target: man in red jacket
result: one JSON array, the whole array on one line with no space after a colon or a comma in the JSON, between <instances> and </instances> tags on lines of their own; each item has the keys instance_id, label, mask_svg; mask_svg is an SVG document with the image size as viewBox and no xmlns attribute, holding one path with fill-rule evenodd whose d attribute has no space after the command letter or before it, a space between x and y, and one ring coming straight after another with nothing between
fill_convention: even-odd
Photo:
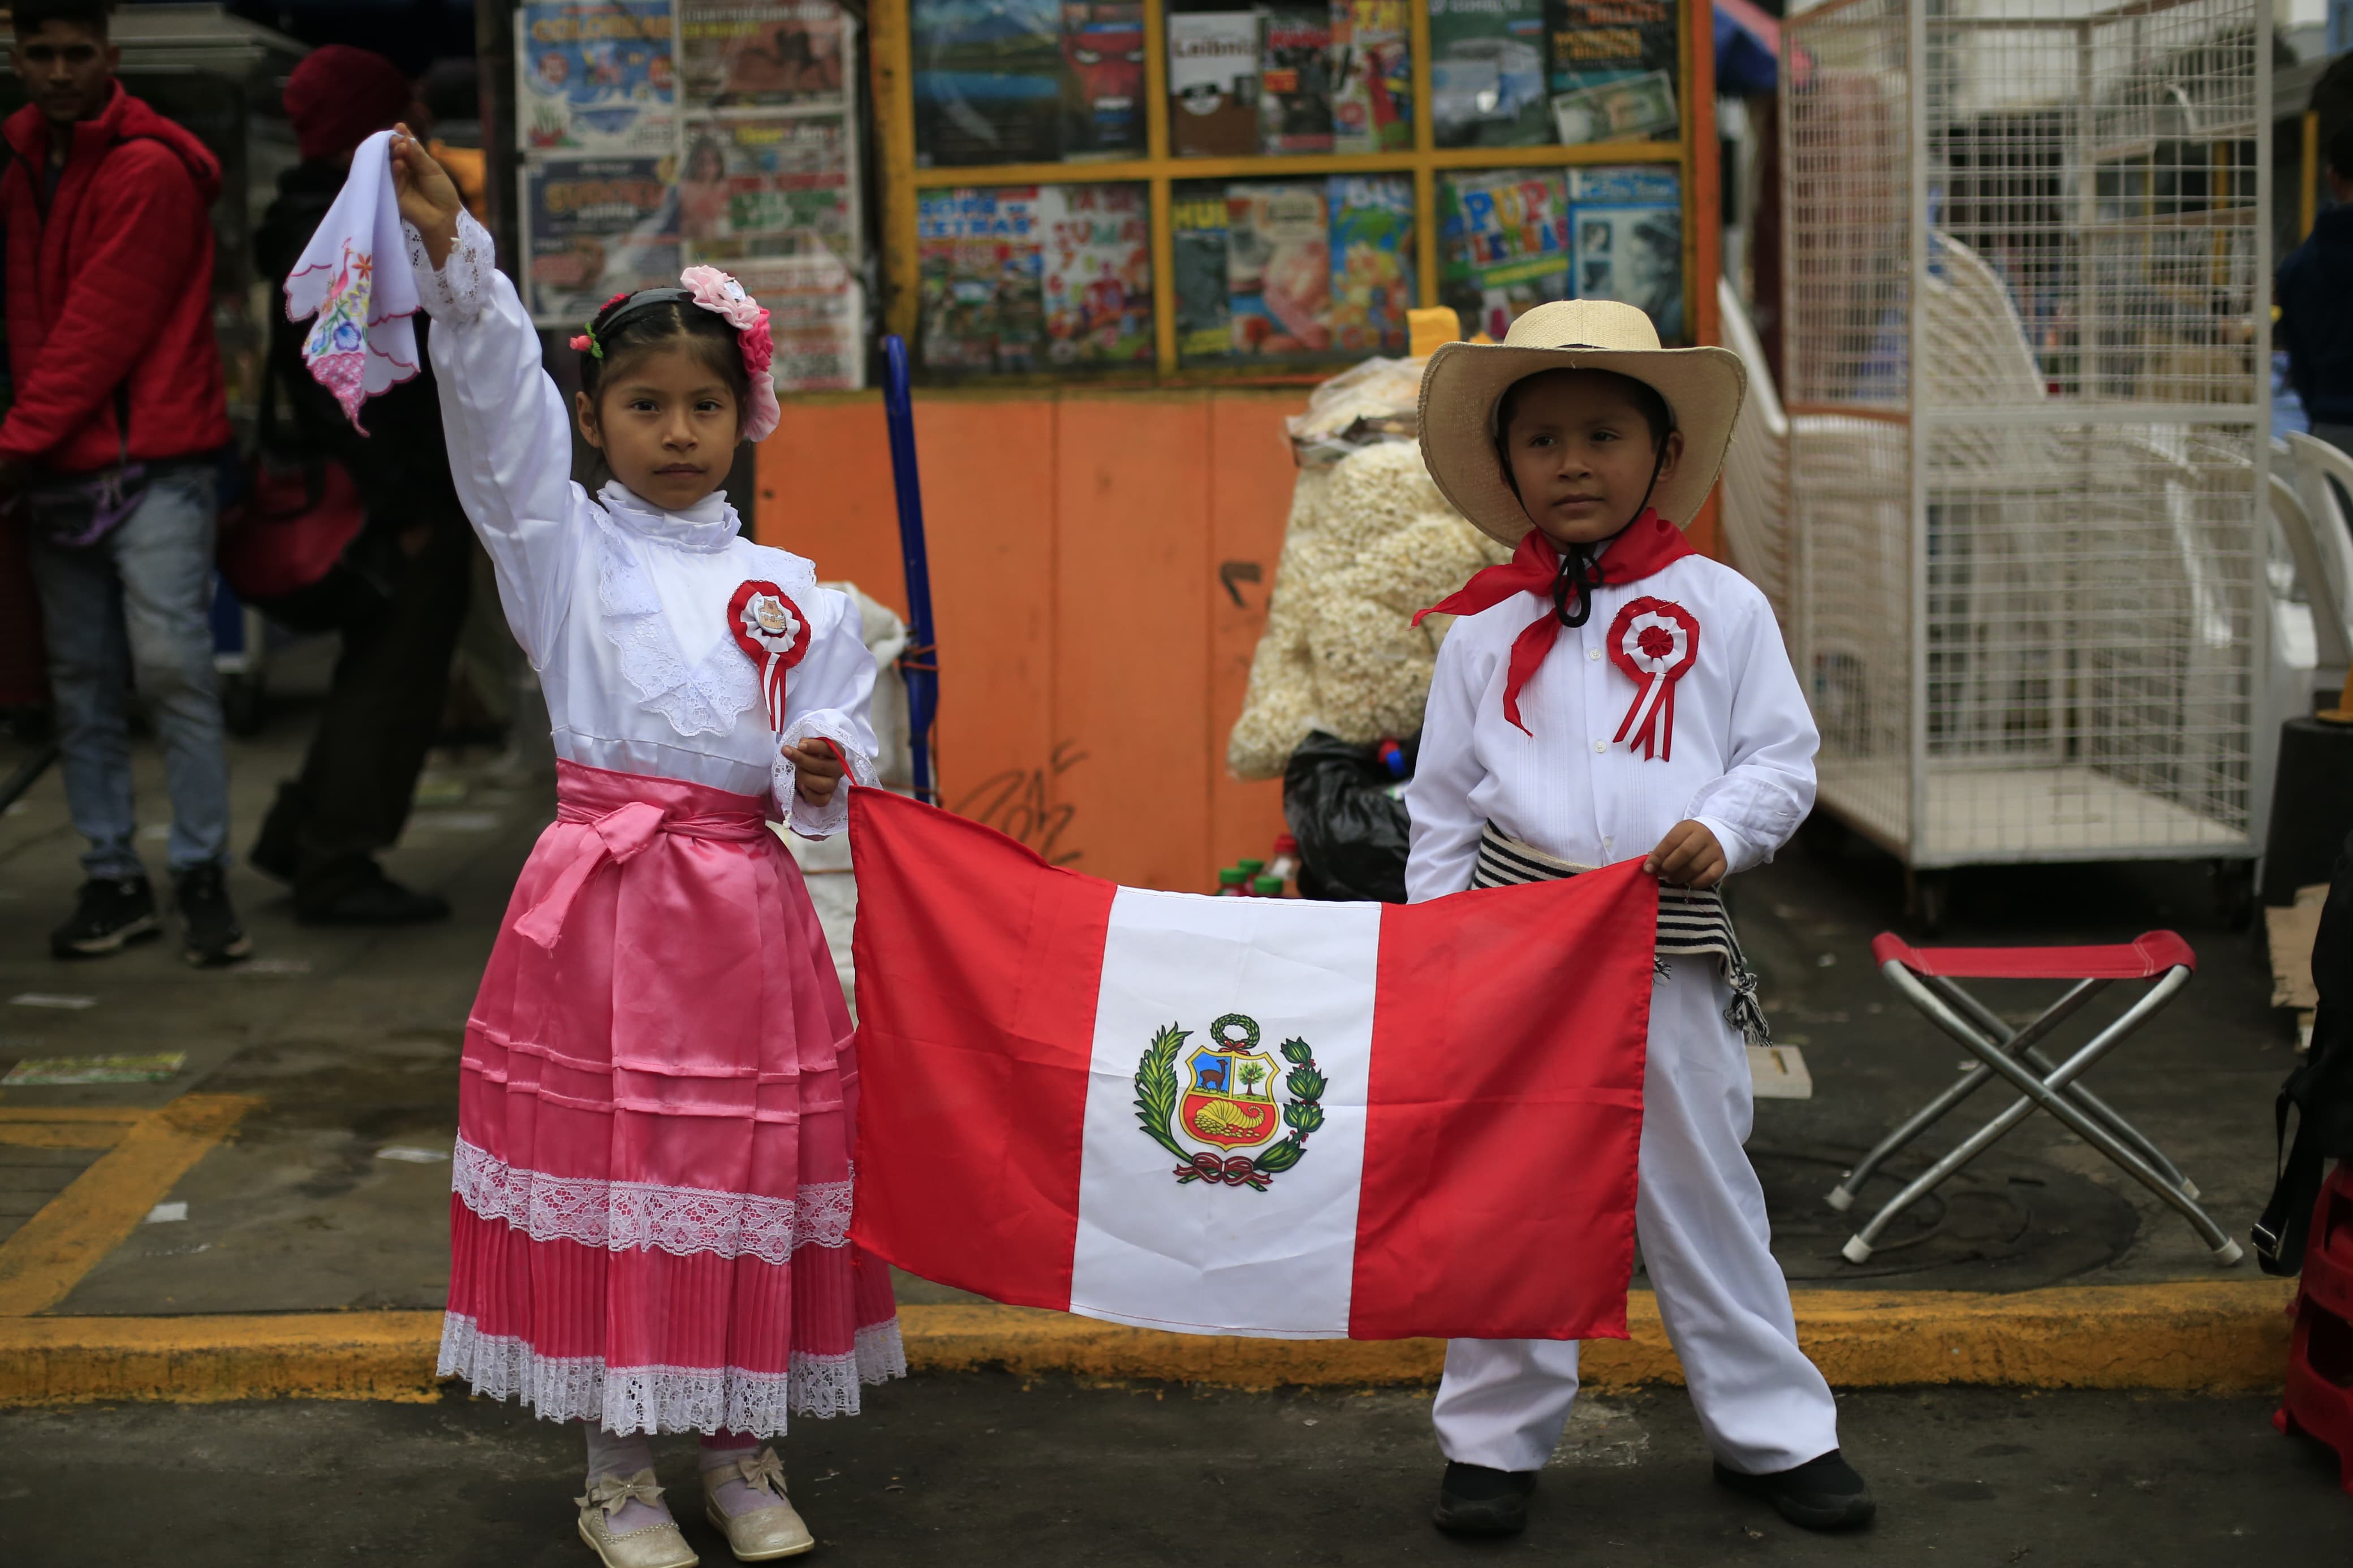
<instances>
[{"instance_id":1,"label":"man in red jacket","mask_svg":"<svg viewBox=\"0 0 2353 1568\"><path fill-rule=\"evenodd\" d=\"M103 0L19 0L12 8L16 67L33 101L1 123L0 216L6 229L6 313L15 400L0 426L0 491L15 493L42 606L71 818L90 843L77 910L51 936L58 957L100 956L158 931L154 897L136 848L125 689L133 684L149 705L163 749L174 818L166 851L192 963L230 963L252 951L224 888L229 833L228 779L210 634L217 451L232 439L210 313L214 244L207 210L220 185L218 163L198 140L120 87Z\"/></svg>"}]
</instances>

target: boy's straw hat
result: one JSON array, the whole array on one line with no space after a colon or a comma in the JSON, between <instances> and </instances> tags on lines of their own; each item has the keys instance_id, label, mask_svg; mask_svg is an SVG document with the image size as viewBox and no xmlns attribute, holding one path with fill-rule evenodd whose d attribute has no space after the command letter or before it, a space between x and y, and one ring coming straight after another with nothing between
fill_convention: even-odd
<instances>
[{"instance_id":1,"label":"boy's straw hat","mask_svg":"<svg viewBox=\"0 0 2353 1568\"><path fill-rule=\"evenodd\" d=\"M1533 525L1502 468L1494 423L1501 395L1514 382L1551 370L1588 369L1614 372L1648 384L1663 397L1685 446L1675 473L1661 480L1650 502L1664 519L1688 524L1715 482L1745 395L1747 373L1736 353L1716 347L1663 350L1649 315L1634 306L1606 300L1567 300L1537 305L1518 316L1502 344L1448 343L1430 358L1419 390L1419 433L1424 461L1440 493L1477 527L1507 545L1516 545Z\"/></svg>"}]
</instances>

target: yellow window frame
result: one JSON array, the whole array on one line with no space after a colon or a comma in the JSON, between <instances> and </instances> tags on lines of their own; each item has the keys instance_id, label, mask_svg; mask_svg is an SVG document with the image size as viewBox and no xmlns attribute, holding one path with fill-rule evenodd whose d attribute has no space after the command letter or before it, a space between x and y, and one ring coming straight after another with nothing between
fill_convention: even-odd
<instances>
[{"instance_id":1,"label":"yellow window frame","mask_svg":"<svg viewBox=\"0 0 2353 1568\"><path fill-rule=\"evenodd\" d=\"M1720 222L1714 107L1713 5L1706 0L1677 0L1680 141L1443 150L1434 144L1428 0L1409 0L1415 142L1411 148L1374 153L1201 158L1172 156L1167 115L1165 0L1144 0L1146 154L1129 160L925 168L916 166L910 0L871 0L869 40L880 171L880 236L883 328L915 344L921 303L916 201L921 191L962 186L1142 183L1148 190L1157 374L1162 379L1182 375L1176 352L1171 193L1176 181L1359 173L1409 174L1414 183L1417 293L1424 307L1440 303L1437 174L1444 170L1674 163L1682 174L1685 321L1693 342L1714 342ZM1236 366L1189 374L1232 380ZM1259 371L1250 379L1299 379L1298 374Z\"/></svg>"}]
</instances>

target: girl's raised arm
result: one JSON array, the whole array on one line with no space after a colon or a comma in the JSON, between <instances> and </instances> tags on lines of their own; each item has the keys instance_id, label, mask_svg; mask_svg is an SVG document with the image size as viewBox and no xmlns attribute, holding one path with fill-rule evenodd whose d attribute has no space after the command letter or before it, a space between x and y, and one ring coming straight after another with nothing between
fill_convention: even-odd
<instances>
[{"instance_id":1,"label":"girl's raised arm","mask_svg":"<svg viewBox=\"0 0 2353 1568\"><path fill-rule=\"evenodd\" d=\"M491 237L465 211L454 184L404 126L390 143L395 184L422 303L434 323L429 344L453 474L459 498L492 560L509 624L535 668L543 664L567 612L575 556L586 540L571 514L586 501L570 479L572 444L568 410L543 366L539 339L509 279L496 269Z\"/></svg>"}]
</instances>

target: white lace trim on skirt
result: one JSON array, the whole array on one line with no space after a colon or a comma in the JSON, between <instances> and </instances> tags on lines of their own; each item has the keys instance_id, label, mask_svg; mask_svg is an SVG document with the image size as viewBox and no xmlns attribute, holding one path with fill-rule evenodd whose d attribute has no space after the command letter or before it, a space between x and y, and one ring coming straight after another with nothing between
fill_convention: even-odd
<instances>
[{"instance_id":1,"label":"white lace trim on skirt","mask_svg":"<svg viewBox=\"0 0 2353 1568\"><path fill-rule=\"evenodd\" d=\"M694 1431L709 1435L723 1429L767 1437L784 1435L788 1415L818 1418L860 1412L860 1386L906 1375L902 1342L895 1318L857 1331L851 1353L826 1356L793 1352L786 1373L761 1373L738 1369L644 1366L608 1369L602 1357L544 1357L519 1337L484 1334L470 1316L446 1314L437 1375L462 1377L479 1394L504 1401L512 1397L546 1420L592 1420L616 1435Z\"/></svg>"},{"instance_id":2,"label":"white lace trim on skirt","mask_svg":"<svg viewBox=\"0 0 2353 1568\"><path fill-rule=\"evenodd\" d=\"M566 1240L615 1251L653 1248L679 1257L709 1252L729 1258L748 1256L782 1267L802 1245L839 1247L847 1244L852 1212L853 1181L803 1184L793 1198L647 1183L557 1177L509 1164L460 1137L454 1150L453 1190L470 1210L483 1220L501 1220L537 1241Z\"/></svg>"}]
</instances>

